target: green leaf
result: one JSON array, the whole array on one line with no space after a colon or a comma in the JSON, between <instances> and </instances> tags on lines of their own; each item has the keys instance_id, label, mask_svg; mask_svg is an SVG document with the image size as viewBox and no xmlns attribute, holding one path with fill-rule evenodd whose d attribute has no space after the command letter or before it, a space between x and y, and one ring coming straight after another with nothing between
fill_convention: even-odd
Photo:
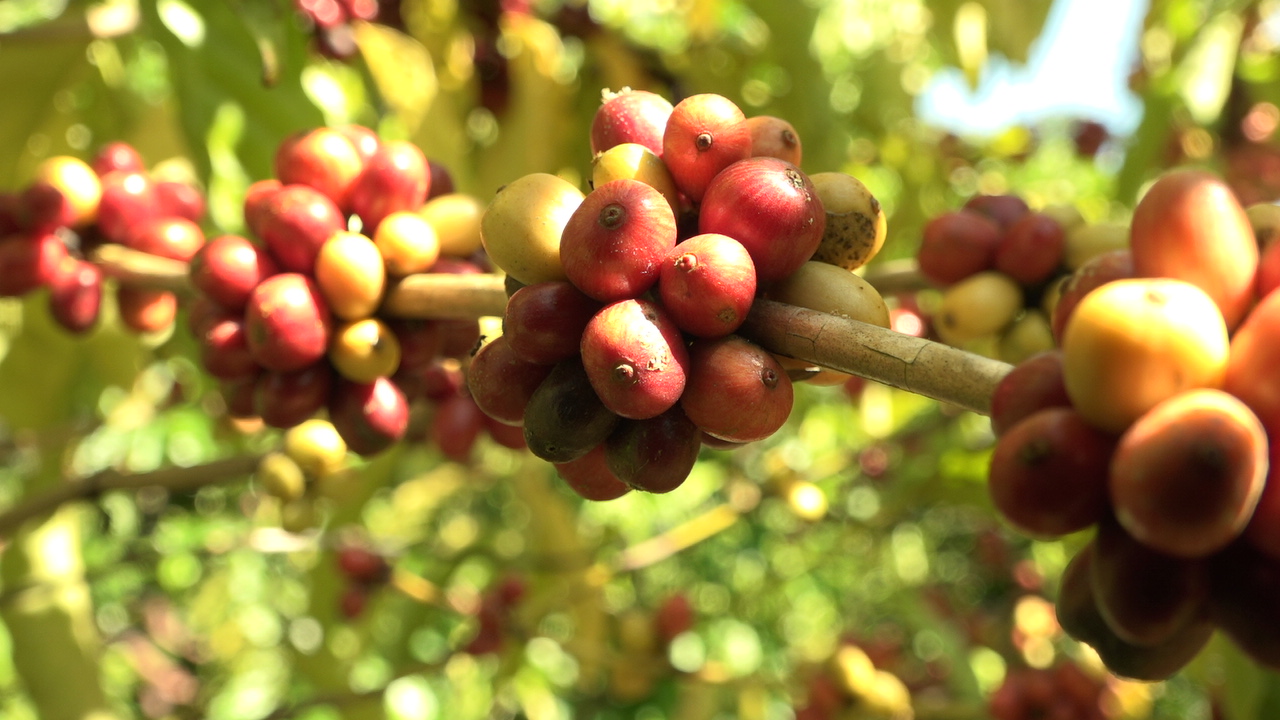
<instances>
[{"instance_id":1,"label":"green leaf","mask_svg":"<svg viewBox=\"0 0 1280 720\"><path fill-rule=\"evenodd\" d=\"M274 154L280 142L290 133L323 124L323 115L303 90L302 73L307 60L307 42L286 3L274 2L283 40L274 45L277 66L274 85L265 84L260 39L266 37L265 20L260 14L253 15L253 33L241 10L241 3L218 0L161 0L155 3L142 3L145 29L161 43L167 55L174 93L178 101L180 121L193 152L192 160L203 178L209 179L216 169L207 145L216 120L231 107L245 118L235 147L236 157L250 178L271 177Z\"/></svg>"},{"instance_id":2,"label":"green leaf","mask_svg":"<svg viewBox=\"0 0 1280 720\"><path fill-rule=\"evenodd\" d=\"M64 151L67 120L63 104L57 101L58 93L83 81L92 71L85 57L89 39L87 35L81 39L60 41L54 40L19 40L0 43L0 77L4 77L4 111L0 113L0 166L0 188L17 188L28 180L36 162L50 152Z\"/></svg>"}]
</instances>

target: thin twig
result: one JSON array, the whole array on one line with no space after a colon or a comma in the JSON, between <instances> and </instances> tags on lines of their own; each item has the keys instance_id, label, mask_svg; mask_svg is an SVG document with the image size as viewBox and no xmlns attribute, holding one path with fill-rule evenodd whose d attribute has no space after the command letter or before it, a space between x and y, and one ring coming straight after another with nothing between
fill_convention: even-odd
<instances>
[{"instance_id":1,"label":"thin twig","mask_svg":"<svg viewBox=\"0 0 1280 720\"><path fill-rule=\"evenodd\" d=\"M179 492L190 491L209 485L221 483L253 471L260 459L258 455L240 455L189 467L170 467L144 473L125 473L111 468L49 489L26 498L17 505L0 514L0 537L8 537L27 521L47 515L68 502L90 498L107 491L139 489L149 487L160 487Z\"/></svg>"},{"instance_id":2,"label":"thin twig","mask_svg":"<svg viewBox=\"0 0 1280 720\"><path fill-rule=\"evenodd\" d=\"M761 299L756 301L747 320L739 332L774 353L859 376L948 403L981 414L989 414L991 392L1012 366L946 345L845 318ZM422 318L457 318L502 317L508 299L503 279L497 275L426 273L399 278L389 286L381 311L390 316ZM108 273L126 282L172 289L188 287L186 263L147 255L118 246L103 246L94 256ZM922 280L912 261L904 261L868 274L871 279L897 291L920 287Z\"/></svg>"},{"instance_id":3,"label":"thin twig","mask_svg":"<svg viewBox=\"0 0 1280 720\"><path fill-rule=\"evenodd\" d=\"M733 526L741 517L741 511L728 502L712 508L704 513L653 537L624 549L614 564L615 572L630 572L650 566L668 558Z\"/></svg>"},{"instance_id":4,"label":"thin twig","mask_svg":"<svg viewBox=\"0 0 1280 720\"><path fill-rule=\"evenodd\" d=\"M917 262L912 258L908 258L877 263L867 268L863 278L883 296L915 292L934 287L919 271Z\"/></svg>"}]
</instances>

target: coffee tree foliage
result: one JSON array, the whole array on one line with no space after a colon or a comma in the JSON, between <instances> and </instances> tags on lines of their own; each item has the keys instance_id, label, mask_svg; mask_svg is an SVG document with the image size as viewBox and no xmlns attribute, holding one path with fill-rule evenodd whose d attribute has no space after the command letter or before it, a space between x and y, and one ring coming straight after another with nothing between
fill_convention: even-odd
<instances>
[{"instance_id":1,"label":"coffee tree foliage","mask_svg":"<svg viewBox=\"0 0 1280 720\"><path fill-rule=\"evenodd\" d=\"M0 566L0 715L11 718L786 718L803 703L808 682L842 643L855 643L911 688L915 717L980 718L1007 670L1070 660L1096 668L1088 651L1060 635L1048 612L1064 562L1081 541L1031 542L1001 525L983 489L991 437L987 420L874 384L853 397L837 388L801 388L791 421L774 438L731 453L709 451L677 492L591 504L571 495L546 464L482 439L467 464L445 460L425 429L370 460L306 530L291 533L245 472L198 487L89 492L6 527ZM803 138L807 171L844 170L870 186L890 215L886 259L910 257L924 221L978 193L1016 192L1036 204L1075 203L1089 220L1123 219L1142 184L1161 168L1186 161L1216 168L1257 199L1274 198L1275 151L1239 127L1256 102L1276 101L1280 64L1262 20L1275 18L1275 2L1155 0L1147 12L1130 84L1145 109L1138 132L1086 153L1077 139L1083 118L1059 114L988 137L955 137L914 117L915 100L937 73L962 73L976 92L988 90L992 68L1029 63L1051 5L1047 0L868 0L513 3L383 0L402 23L352 23L353 56L339 60L318 54L314 30L292 3L221 0L6 1L0 4L0 189L20 189L45 156L87 156L108 140L128 141L160 172L199 183L209 195L208 233L243 233L242 200L248 183L270 175L275 147L292 132L324 124L363 123L388 138L409 139L451 170L458 188L484 199L526 172L555 172L582 185L589 174L588 127L603 88L647 88L673 98L704 91L725 94L748 112L788 118ZM267 451L280 435L229 421L181 323L163 337L136 336L108 321L86 338L60 332L36 296L0 303L0 505L18 511L72 481L108 470L135 475ZM1210 706L1234 720L1275 717L1280 699L1274 678L1216 642L1186 671L1162 685L1113 684L1114 717L1210 717ZM377 549L395 569L355 618L344 615L337 551L351 544ZM497 653L467 653L480 596L509 577L525 584ZM668 647L638 650L618 629L677 594L689 599L694 624ZM497 48L500 61L474 61L479 44Z\"/></svg>"}]
</instances>

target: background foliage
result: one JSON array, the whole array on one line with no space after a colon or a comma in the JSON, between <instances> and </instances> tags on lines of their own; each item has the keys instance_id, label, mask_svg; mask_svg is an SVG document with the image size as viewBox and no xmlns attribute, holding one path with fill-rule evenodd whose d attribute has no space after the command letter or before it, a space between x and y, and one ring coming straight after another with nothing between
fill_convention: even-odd
<instances>
[{"instance_id":1,"label":"background foliage","mask_svg":"<svg viewBox=\"0 0 1280 720\"><path fill-rule=\"evenodd\" d=\"M1074 540L1033 544L999 525L983 487L990 434L987 421L874 385L853 400L837 388L803 388L790 423L775 438L732 453L707 452L691 479L674 494L582 503L540 463L483 440L466 466L445 460L425 433L363 465L358 482L312 532L282 532L278 511L241 476L191 494L108 493L23 527L0 556L0 715L9 718L714 718L789 718L809 676L842 639L857 642L912 689L917 717L979 718L1007 668L1091 658L1044 618ZM725 94L748 112L788 118L804 140L806 171L845 170L869 184L890 215L886 258L911 256L923 222L976 193L1018 192L1034 206L1071 201L1091 220L1124 219L1143 183L1172 163L1202 163L1226 175L1248 201L1274 199L1279 178L1271 139L1280 92L1272 0L1152 0L1130 82L1145 108L1138 132L1091 149L1081 139L1086 118L1060 117L990 137L956 137L915 118L915 99L938 70L956 66L978 85L992 56L1025 63L1051 6L1050 0L811 0L535 1L527 14L500 11L498 2L401 0L399 24L355 24L356 57L340 62L317 54L312 31L289 2L245 0L0 0L0 189L21 188L40 159L60 153L87 157L106 140L130 141L159 172L197 180L210 195L209 233L242 232L242 194L250 181L269 176L275 147L292 130L355 121L414 142L449 167L459 188L483 198L521 174L549 170L580 183L589 170L588 127L602 88L649 88L674 99L701 91ZM183 332L137 339L108 324L85 340L59 334L35 303L0 302L0 502L9 504L67 478L109 468L138 472L264 450L276 437L230 425ZM1118 717L1275 718L1280 685L1221 643L1175 679L1155 686L1113 685ZM629 612L650 611L677 592L691 600L697 623L651 667L622 651L614 629ZM334 549L351 542L376 548L392 557L396 575L354 622L343 618ZM475 631L473 609L480 592L513 574L529 586L501 653L457 653ZM499 49L502 73L473 59L483 42ZM706 537L673 554L661 544ZM797 500L797 481L821 490Z\"/></svg>"}]
</instances>

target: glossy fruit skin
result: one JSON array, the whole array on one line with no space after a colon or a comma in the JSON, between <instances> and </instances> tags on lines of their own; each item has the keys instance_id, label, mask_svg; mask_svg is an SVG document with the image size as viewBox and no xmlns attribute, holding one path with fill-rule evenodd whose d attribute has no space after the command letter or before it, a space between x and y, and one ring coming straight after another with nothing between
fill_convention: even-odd
<instances>
[{"instance_id":1,"label":"glossy fruit skin","mask_svg":"<svg viewBox=\"0 0 1280 720\"><path fill-rule=\"evenodd\" d=\"M400 211L389 214L382 220L372 238L383 259L387 275L398 277L428 271L439 259L441 252L440 242L432 225L418 213Z\"/></svg>"},{"instance_id":2,"label":"glossy fruit skin","mask_svg":"<svg viewBox=\"0 0 1280 720\"><path fill-rule=\"evenodd\" d=\"M255 377L260 370L249 349L243 318L234 314L229 314L208 325L197 339L200 349L201 364L209 374L216 378L227 381Z\"/></svg>"},{"instance_id":3,"label":"glossy fruit skin","mask_svg":"<svg viewBox=\"0 0 1280 720\"><path fill-rule=\"evenodd\" d=\"M803 154L801 140L793 125L784 119L775 116L761 115L746 118L744 122L750 131L752 140L751 149L751 156L756 157L764 156L778 158L800 168Z\"/></svg>"},{"instance_id":4,"label":"glossy fruit skin","mask_svg":"<svg viewBox=\"0 0 1280 720\"><path fill-rule=\"evenodd\" d=\"M672 209L673 215L679 217L683 208L679 191L670 172L662 161L660 156L649 148L636 143L621 143L593 156L591 168L591 181L593 188L618 179L634 179L649 185L661 193Z\"/></svg>"},{"instance_id":5,"label":"glossy fruit skin","mask_svg":"<svg viewBox=\"0 0 1280 720\"><path fill-rule=\"evenodd\" d=\"M1269 464L1266 432L1256 417L1240 400L1220 390L1201 389L1184 392L1158 404L1140 418L1122 435L1111 464L1110 494L1114 513L1125 530L1143 543L1159 551L1179 557L1200 558L1222 549L1242 533L1258 502Z\"/></svg>"},{"instance_id":6,"label":"glossy fruit skin","mask_svg":"<svg viewBox=\"0 0 1280 720\"><path fill-rule=\"evenodd\" d=\"M349 209L362 219L364 233L373 234L384 217L398 211L417 211L425 202L429 189L430 177L426 157L418 147L408 141L383 141L375 152L366 162L363 170L350 189Z\"/></svg>"},{"instance_id":7,"label":"glossy fruit skin","mask_svg":"<svg viewBox=\"0 0 1280 720\"><path fill-rule=\"evenodd\" d=\"M678 402L684 389L689 359L680 331L659 305L648 300L628 299L606 305L588 323L581 338L581 358L591 384L606 407L624 418L643 419L661 414Z\"/></svg>"},{"instance_id":8,"label":"glossy fruit skin","mask_svg":"<svg viewBox=\"0 0 1280 720\"><path fill-rule=\"evenodd\" d=\"M1187 281L1205 291L1219 307L1229 329L1234 329L1244 317L1252 303L1258 260L1258 247L1248 217L1227 184L1212 174L1196 170L1175 170L1163 174L1137 203L1130 228L1130 243L1136 275L1142 277L1167 277Z\"/></svg>"},{"instance_id":9,"label":"glossy fruit skin","mask_svg":"<svg viewBox=\"0 0 1280 720\"><path fill-rule=\"evenodd\" d=\"M482 249L481 220L487 206L476 197L465 193L449 192L432 197L417 212L434 230L439 249L439 254L456 257L469 257Z\"/></svg>"},{"instance_id":10,"label":"glossy fruit skin","mask_svg":"<svg viewBox=\"0 0 1280 720\"><path fill-rule=\"evenodd\" d=\"M131 145L122 141L113 141L105 144L96 151L90 163L95 173L100 177L104 176L113 171L136 172L145 172L147 166L138 151Z\"/></svg>"},{"instance_id":11,"label":"glossy fruit skin","mask_svg":"<svg viewBox=\"0 0 1280 720\"><path fill-rule=\"evenodd\" d=\"M288 429L282 439L282 449L288 455L312 478L321 478L340 471L346 464L346 445L331 423L325 419L313 418L304 421Z\"/></svg>"},{"instance_id":12,"label":"glossy fruit skin","mask_svg":"<svg viewBox=\"0 0 1280 720\"><path fill-rule=\"evenodd\" d=\"M102 178L102 194L97 207L96 224L103 237L111 242L124 243L131 229L159 214L159 202L154 190L154 184L148 176L139 172L127 173L112 173Z\"/></svg>"},{"instance_id":13,"label":"glossy fruit skin","mask_svg":"<svg viewBox=\"0 0 1280 720\"><path fill-rule=\"evenodd\" d=\"M1245 543L1236 543L1210 559L1211 590L1210 595L1210 612L1213 619L1225 634L1235 642L1251 659L1272 669L1280 669L1280 627L1274 621L1275 608L1280 604L1280 560L1259 552Z\"/></svg>"},{"instance_id":14,"label":"glossy fruit skin","mask_svg":"<svg viewBox=\"0 0 1280 720\"><path fill-rule=\"evenodd\" d=\"M233 418L254 418L259 417L254 408L254 392L257 381L257 377L247 379L224 382L218 384L219 392L225 404L228 415Z\"/></svg>"},{"instance_id":15,"label":"glossy fruit skin","mask_svg":"<svg viewBox=\"0 0 1280 720\"><path fill-rule=\"evenodd\" d=\"M765 287L790 275L811 258L821 242L826 225L826 214L811 180L794 165L773 157L756 157L735 162L716 175L706 188L699 214L699 233L718 233L734 238L744 246L754 261L758 286Z\"/></svg>"},{"instance_id":16,"label":"glossy fruit skin","mask_svg":"<svg viewBox=\"0 0 1280 720\"><path fill-rule=\"evenodd\" d=\"M379 136L375 131L368 127L356 124L339 125L335 130L345 136L355 149L362 162L367 162L373 155L381 143Z\"/></svg>"},{"instance_id":17,"label":"glossy fruit skin","mask_svg":"<svg viewBox=\"0 0 1280 720\"><path fill-rule=\"evenodd\" d=\"M583 456L606 440L619 421L618 416L604 405L593 389L580 359L574 357L557 363L547 377L534 392L527 403L524 418L525 438L530 451L536 456L552 463L569 462Z\"/></svg>"},{"instance_id":18,"label":"glossy fruit skin","mask_svg":"<svg viewBox=\"0 0 1280 720\"><path fill-rule=\"evenodd\" d=\"M997 356L1000 360L1012 364L1017 364L1039 353L1054 349L1056 344L1053 338L1050 322L1045 313L1037 308L1026 308L998 337Z\"/></svg>"},{"instance_id":19,"label":"glossy fruit skin","mask_svg":"<svg viewBox=\"0 0 1280 720\"><path fill-rule=\"evenodd\" d=\"M672 104L661 96L649 91L625 89L617 93L605 93L602 103L593 117L589 138L592 156L624 143L635 143L645 146L661 157L663 150L663 135L673 108Z\"/></svg>"},{"instance_id":20,"label":"glossy fruit skin","mask_svg":"<svg viewBox=\"0 0 1280 720\"><path fill-rule=\"evenodd\" d=\"M279 264L281 270L309 275L313 273L317 256L325 242L336 233L346 229L346 219L336 204L321 192L305 185L285 185L269 195L266 199L257 233Z\"/></svg>"},{"instance_id":21,"label":"glossy fruit skin","mask_svg":"<svg viewBox=\"0 0 1280 720\"><path fill-rule=\"evenodd\" d=\"M366 457L380 453L393 445L403 437L408 425L408 406L405 396L388 378L382 377L370 383L356 383L340 379L336 384L329 405L330 419L351 451Z\"/></svg>"},{"instance_id":22,"label":"glossy fruit skin","mask_svg":"<svg viewBox=\"0 0 1280 720\"><path fill-rule=\"evenodd\" d=\"M291 428L310 418L328 404L334 382L334 374L327 362L316 362L299 370L287 372L268 371L260 374L255 382L252 398L254 414L260 417L267 426L278 428Z\"/></svg>"},{"instance_id":23,"label":"glossy fruit skin","mask_svg":"<svg viewBox=\"0 0 1280 720\"><path fill-rule=\"evenodd\" d=\"M118 287L116 294L120 320L129 329L138 333L156 333L164 331L171 327L177 315L177 296L171 292L131 286Z\"/></svg>"},{"instance_id":24,"label":"glossy fruit skin","mask_svg":"<svg viewBox=\"0 0 1280 720\"><path fill-rule=\"evenodd\" d=\"M591 318L604 306L583 293L569 281L551 281L523 286L509 297L503 320L503 332L515 353L528 362L550 365L578 354L581 336Z\"/></svg>"},{"instance_id":25,"label":"glossy fruit skin","mask_svg":"<svg viewBox=\"0 0 1280 720\"><path fill-rule=\"evenodd\" d=\"M254 475L255 482L260 487L262 492L286 502L301 499L306 491L306 479L301 469L293 459L280 451L272 451L263 456L259 462Z\"/></svg>"},{"instance_id":26,"label":"glossy fruit skin","mask_svg":"<svg viewBox=\"0 0 1280 720\"><path fill-rule=\"evenodd\" d=\"M490 202L481 219L481 236L484 249L493 262L510 276L525 284L567 279L560 261L559 245L563 231L571 216L584 200L584 195L577 187L557 176L544 173L532 173L521 177L502 187Z\"/></svg>"},{"instance_id":27,"label":"glossy fruit skin","mask_svg":"<svg viewBox=\"0 0 1280 720\"><path fill-rule=\"evenodd\" d=\"M71 210L69 226L82 228L96 220L104 187L98 176L88 164L77 158L66 156L56 156L44 159L37 167L33 175L32 185L47 184L58 191Z\"/></svg>"},{"instance_id":28,"label":"glossy fruit skin","mask_svg":"<svg viewBox=\"0 0 1280 720\"><path fill-rule=\"evenodd\" d=\"M1106 512L1108 469L1116 441L1092 426L1072 408L1049 408L1030 415L1008 429L998 440L990 463L988 487L993 502L1004 518L1020 532L1033 537L1056 537L1087 528L1100 520Z\"/></svg>"},{"instance_id":29,"label":"glossy fruit skin","mask_svg":"<svg viewBox=\"0 0 1280 720\"><path fill-rule=\"evenodd\" d=\"M77 215L76 209L59 188L47 182L37 180L30 183L23 189L16 203L17 207L14 217L14 226L10 232L24 231L35 234L51 233L63 227L68 227L75 223Z\"/></svg>"},{"instance_id":30,"label":"glossy fruit skin","mask_svg":"<svg viewBox=\"0 0 1280 720\"><path fill-rule=\"evenodd\" d=\"M1270 460L1268 477L1249 523L1246 527L1244 535L1250 545L1275 558L1280 559L1280 443L1275 440L1276 435L1268 435L1271 439L1269 443Z\"/></svg>"},{"instance_id":31,"label":"glossy fruit skin","mask_svg":"<svg viewBox=\"0 0 1280 720\"><path fill-rule=\"evenodd\" d=\"M601 443L577 459L562 463L554 463L554 467L562 480L578 495L584 499L594 501L606 501L615 499L631 491L631 487L617 478L608 466L605 445Z\"/></svg>"},{"instance_id":32,"label":"glossy fruit skin","mask_svg":"<svg viewBox=\"0 0 1280 720\"><path fill-rule=\"evenodd\" d=\"M204 233L196 223L185 218L156 216L130 229L123 241L126 246L139 251L186 262L191 260L205 243Z\"/></svg>"},{"instance_id":33,"label":"glossy fruit skin","mask_svg":"<svg viewBox=\"0 0 1280 720\"><path fill-rule=\"evenodd\" d=\"M254 288L246 305L245 318L250 348L255 359L266 369L285 372L300 370L322 359L327 351L332 329L332 317L315 282L308 277L299 273L285 272L268 278Z\"/></svg>"},{"instance_id":34,"label":"glossy fruit skin","mask_svg":"<svg viewBox=\"0 0 1280 720\"><path fill-rule=\"evenodd\" d=\"M1114 634L1099 612L1093 590L1092 573L1094 547L1091 543L1077 553L1064 571L1057 603L1057 618L1064 631L1072 638L1089 645L1096 651L1109 671L1121 677L1150 682L1167 679L1187 665L1205 645L1213 634L1214 624L1206 619L1200 619L1181 628L1170 637L1153 646L1139 646L1126 642Z\"/></svg>"},{"instance_id":35,"label":"glossy fruit skin","mask_svg":"<svg viewBox=\"0 0 1280 720\"><path fill-rule=\"evenodd\" d=\"M687 239L672 249L663 260L659 274L658 291L662 304L678 327L686 333L700 337L720 337L734 332L745 320L754 300L757 286L755 268L751 256L739 242L725 235L703 234Z\"/></svg>"},{"instance_id":36,"label":"glossy fruit skin","mask_svg":"<svg viewBox=\"0 0 1280 720\"><path fill-rule=\"evenodd\" d=\"M638 180L619 179L598 186L588 194L569 219L562 232L559 251L561 265L567 278L586 295L605 303L641 296L656 283L662 260L676 243L675 218L668 203L658 190Z\"/></svg>"},{"instance_id":37,"label":"glossy fruit skin","mask_svg":"<svg viewBox=\"0 0 1280 720\"><path fill-rule=\"evenodd\" d=\"M49 306L52 315L63 328L74 334L84 334L96 325L99 317L103 293L103 274L96 264L68 257L60 265L60 269L50 280Z\"/></svg>"},{"instance_id":38,"label":"glossy fruit skin","mask_svg":"<svg viewBox=\"0 0 1280 720\"><path fill-rule=\"evenodd\" d=\"M1256 293L1259 298L1265 297L1280 287L1280 242L1273 242L1262 250L1259 260Z\"/></svg>"},{"instance_id":39,"label":"glossy fruit skin","mask_svg":"<svg viewBox=\"0 0 1280 720\"><path fill-rule=\"evenodd\" d=\"M1222 386L1228 359L1228 332L1214 301L1195 286L1179 280L1141 278L1114 281L1093 290L1077 305L1063 335L1065 385L1075 407L1092 424L1105 431L1118 434L1156 404L1179 393L1193 388Z\"/></svg>"},{"instance_id":40,"label":"glossy fruit skin","mask_svg":"<svg viewBox=\"0 0 1280 720\"><path fill-rule=\"evenodd\" d=\"M484 428L495 443L511 450L523 451L527 450L527 444L524 437L523 427L505 424L487 415L483 415Z\"/></svg>"},{"instance_id":41,"label":"glossy fruit skin","mask_svg":"<svg viewBox=\"0 0 1280 720\"><path fill-rule=\"evenodd\" d=\"M358 383L370 383L379 377L388 377L395 373L400 363L400 347L395 335L386 324L375 316L353 321L337 323L333 329L328 352L329 361L342 377Z\"/></svg>"},{"instance_id":42,"label":"glossy fruit skin","mask_svg":"<svg viewBox=\"0 0 1280 720\"><path fill-rule=\"evenodd\" d=\"M191 259L190 276L195 288L228 310L242 310L256 286L278 272L277 264L268 252L243 236L223 235L214 238L205 244Z\"/></svg>"},{"instance_id":43,"label":"glossy fruit skin","mask_svg":"<svg viewBox=\"0 0 1280 720\"><path fill-rule=\"evenodd\" d=\"M456 187L451 173L444 163L435 159L427 157L430 178L427 199L427 203L439 196L456 193Z\"/></svg>"},{"instance_id":44,"label":"glossy fruit skin","mask_svg":"<svg viewBox=\"0 0 1280 720\"><path fill-rule=\"evenodd\" d=\"M486 415L508 425L522 425L525 409L532 394L551 371L551 365L535 364L522 358L503 334L485 345L472 357L467 374L468 387L474 401Z\"/></svg>"},{"instance_id":45,"label":"glossy fruit skin","mask_svg":"<svg viewBox=\"0 0 1280 720\"><path fill-rule=\"evenodd\" d=\"M771 353L737 335L730 335L722 338L697 340L690 346L689 375L680 404L687 416L705 433L721 440L740 443L761 440L775 433L789 417L794 398L792 384L785 371ZM751 408L751 412L744 412L742 408Z\"/></svg>"},{"instance_id":46,"label":"glossy fruit skin","mask_svg":"<svg viewBox=\"0 0 1280 720\"><path fill-rule=\"evenodd\" d=\"M955 345L996 335L1004 331L1017 317L1024 305L1024 295L1018 283L1006 274L993 270L986 270L971 275L945 288L938 308L933 319L933 327L944 342Z\"/></svg>"},{"instance_id":47,"label":"glossy fruit skin","mask_svg":"<svg viewBox=\"0 0 1280 720\"><path fill-rule=\"evenodd\" d=\"M994 256L994 268L1011 277L1024 286L1034 286L1051 278L1061 267L1064 255L1065 234L1060 224L1049 216L1038 213L1028 213L1007 228Z\"/></svg>"},{"instance_id":48,"label":"glossy fruit skin","mask_svg":"<svg viewBox=\"0 0 1280 720\"><path fill-rule=\"evenodd\" d=\"M737 161L750 157L751 139L750 129L742 122L745 118L740 108L725 97L712 93L704 93L686 97L673 108L664 131L661 151L657 151L667 165L679 189L694 203L699 203L714 177L722 170Z\"/></svg>"},{"instance_id":49,"label":"glossy fruit skin","mask_svg":"<svg viewBox=\"0 0 1280 720\"><path fill-rule=\"evenodd\" d=\"M994 267L995 253L1002 239L1001 227L989 217L970 210L960 210L936 216L925 225L916 257L921 274L934 284L944 287Z\"/></svg>"},{"instance_id":50,"label":"glossy fruit skin","mask_svg":"<svg viewBox=\"0 0 1280 720\"><path fill-rule=\"evenodd\" d=\"M1280 291L1273 291L1257 304L1232 338L1229 358L1223 388L1239 398L1254 411L1267 429L1274 443L1280 444L1280 341Z\"/></svg>"},{"instance_id":51,"label":"glossy fruit skin","mask_svg":"<svg viewBox=\"0 0 1280 720\"><path fill-rule=\"evenodd\" d=\"M444 400L438 405L432 418L430 437L447 459L464 464L470 461L473 448L485 428L484 420L485 416L468 393L462 392Z\"/></svg>"},{"instance_id":52,"label":"glossy fruit skin","mask_svg":"<svg viewBox=\"0 0 1280 720\"><path fill-rule=\"evenodd\" d=\"M57 235L49 233L36 235L13 235L0 239L0 297L17 297L49 284L58 273L64 261L69 255L66 247Z\"/></svg>"},{"instance_id":53,"label":"glossy fruit skin","mask_svg":"<svg viewBox=\"0 0 1280 720\"><path fill-rule=\"evenodd\" d=\"M1131 253L1127 250L1115 250L1094 257L1076 270L1062 287L1052 310L1051 326L1055 340L1060 344L1067 324L1077 305L1092 290L1114 280L1135 278Z\"/></svg>"},{"instance_id":54,"label":"glossy fruit skin","mask_svg":"<svg viewBox=\"0 0 1280 720\"><path fill-rule=\"evenodd\" d=\"M255 237L262 239L266 219L268 215L268 201L273 194L284 186L278 179L268 178L253 182L247 189L243 205L243 211L245 226Z\"/></svg>"},{"instance_id":55,"label":"glossy fruit skin","mask_svg":"<svg viewBox=\"0 0 1280 720\"><path fill-rule=\"evenodd\" d=\"M207 203L204 196L197 187L184 182L159 180L154 183L154 190L160 215L183 218L198 223L202 221L206 213Z\"/></svg>"},{"instance_id":56,"label":"glossy fruit skin","mask_svg":"<svg viewBox=\"0 0 1280 720\"><path fill-rule=\"evenodd\" d=\"M678 405L673 407L657 416L640 420L622 420L605 443L606 461L609 469L616 477L634 489L655 493L667 493L679 487L687 478L695 464L701 447L701 432Z\"/></svg>"},{"instance_id":57,"label":"glossy fruit skin","mask_svg":"<svg viewBox=\"0 0 1280 720\"><path fill-rule=\"evenodd\" d=\"M1025 200L1014 194L995 194L993 195L975 195L966 202L962 209L981 214L993 220L1003 230L1011 227L1029 212L1029 208Z\"/></svg>"},{"instance_id":58,"label":"glossy fruit skin","mask_svg":"<svg viewBox=\"0 0 1280 720\"><path fill-rule=\"evenodd\" d=\"M294 184L308 185L323 193L341 208L347 207L350 189L364 167L364 160L353 143L345 134L327 127L319 127L294 134L279 144L274 159L275 176L285 185Z\"/></svg>"},{"instance_id":59,"label":"glossy fruit skin","mask_svg":"<svg viewBox=\"0 0 1280 720\"><path fill-rule=\"evenodd\" d=\"M1100 522L1095 537L1091 579L1098 610L1110 629L1125 642L1145 646L1155 645L1166 640L1205 612L1209 586L1206 563L1166 555L1150 548L1134 539L1111 517Z\"/></svg>"},{"instance_id":60,"label":"glossy fruit skin","mask_svg":"<svg viewBox=\"0 0 1280 720\"><path fill-rule=\"evenodd\" d=\"M440 355L441 341L439 326L434 320L409 318L390 318L385 321L389 328L395 333L401 349L401 367L421 368L432 362Z\"/></svg>"},{"instance_id":61,"label":"glossy fruit skin","mask_svg":"<svg viewBox=\"0 0 1280 720\"><path fill-rule=\"evenodd\" d=\"M1022 419L1038 411L1052 407L1070 407L1071 402L1065 387L1062 352L1055 350L1040 353L1016 365L998 384L992 395L990 416L994 433L998 436L1002 435Z\"/></svg>"},{"instance_id":62,"label":"glossy fruit skin","mask_svg":"<svg viewBox=\"0 0 1280 720\"><path fill-rule=\"evenodd\" d=\"M327 305L336 317L349 321L359 320L373 315L381 301L386 288L387 278L383 257L374 241L362 234L346 231L338 231L329 237L320 248L314 262L314 277Z\"/></svg>"}]
</instances>

